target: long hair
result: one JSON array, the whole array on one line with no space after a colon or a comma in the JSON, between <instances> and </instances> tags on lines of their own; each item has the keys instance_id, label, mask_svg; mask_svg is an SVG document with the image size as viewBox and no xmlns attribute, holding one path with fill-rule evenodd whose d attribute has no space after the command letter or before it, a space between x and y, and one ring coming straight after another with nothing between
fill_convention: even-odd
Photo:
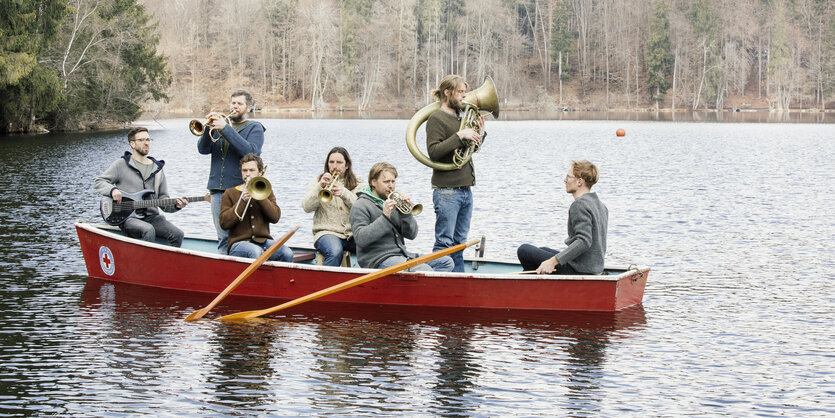
<instances>
[{"instance_id":1,"label":"long hair","mask_svg":"<svg viewBox=\"0 0 835 418\"><path fill-rule=\"evenodd\" d=\"M324 165L324 172L330 173L328 164L329 158L332 154L337 153L341 154L344 158L346 163L346 167L344 172L340 174L344 187L349 190L354 190L358 184L358 180L352 169L352 162L349 153L345 148L337 146L331 149L327 154ZM321 175L319 177L321 180Z\"/></svg>"},{"instance_id":2,"label":"long hair","mask_svg":"<svg viewBox=\"0 0 835 418\"><path fill-rule=\"evenodd\" d=\"M460 76L451 74L444 77L439 85L438 89L433 90L431 94L440 102L444 102L455 93L455 89L461 84L463 83L466 89L467 84L465 80ZM444 93L446 90L450 90L450 95L446 96Z\"/></svg>"}]
</instances>

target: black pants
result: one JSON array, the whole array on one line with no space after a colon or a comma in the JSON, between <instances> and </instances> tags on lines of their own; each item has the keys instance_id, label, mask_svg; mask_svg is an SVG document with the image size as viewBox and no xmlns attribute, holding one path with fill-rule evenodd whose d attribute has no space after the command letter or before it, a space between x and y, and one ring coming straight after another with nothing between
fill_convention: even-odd
<instances>
[{"instance_id":1,"label":"black pants","mask_svg":"<svg viewBox=\"0 0 835 418\"><path fill-rule=\"evenodd\" d=\"M547 247L538 247L528 244L522 244L517 250L517 256L521 264L524 271L536 270L542 262L554 256L560 252ZM581 274L568 265L558 264L552 274L567 275L572 275Z\"/></svg>"}]
</instances>

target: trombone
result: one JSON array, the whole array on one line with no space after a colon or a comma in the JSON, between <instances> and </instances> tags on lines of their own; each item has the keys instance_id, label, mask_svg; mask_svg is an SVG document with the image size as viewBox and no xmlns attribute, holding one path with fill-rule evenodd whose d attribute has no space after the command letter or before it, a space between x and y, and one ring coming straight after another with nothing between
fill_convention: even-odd
<instances>
[{"instance_id":1,"label":"trombone","mask_svg":"<svg viewBox=\"0 0 835 418\"><path fill-rule=\"evenodd\" d=\"M403 214L410 214L416 216L423 212L423 204L414 204L409 200L404 198L400 192L394 191L389 194L389 199L393 200L397 209Z\"/></svg>"},{"instance_id":2,"label":"trombone","mask_svg":"<svg viewBox=\"0 0 835 418\"><path fill-rule=\"evenodd\" d=\"M318 197L322 204L326 204L332 201L333 197L333 193L332 190L336 182L339 181L339 177L340 173L337 172L332 178L328 186L319 192Z\"/></svg>"},{"instance_id":3,"label":"trombone","mask_svg":"<svg viewBox=\"0 0 835 418\"><path fill-rule=\"evenodd\" d=\"M254 177L248 178L243 188L248 192L250 196L245 205L242 213L238 215L238 209L239 205L242 201L243 193L240 196L234 208L234 214L238 217L239 221L243 221L246 212L250 204L252 199L259 200L263 200L269 197L272 191L270 182L264 176L258 176Z\"/></svg>"},{"instance_id":4,"label":"trombone","mask_svg":"<svg viewBox=\"0 0 835 418\"><path fill-rule=\"evenodd\" d=\"M209 136L212 141L215 142L221 137L221 132L210 125L212 119L221 119L225 120L227 124L231 124L231 123L227 115L217 112L213 112L207 115L207 122L202 122L198 120L191 120L189 124L189 129L192 134L196 136L200 136L204 134L205 130L209 128Z\"/></svg>"}]
</instances>

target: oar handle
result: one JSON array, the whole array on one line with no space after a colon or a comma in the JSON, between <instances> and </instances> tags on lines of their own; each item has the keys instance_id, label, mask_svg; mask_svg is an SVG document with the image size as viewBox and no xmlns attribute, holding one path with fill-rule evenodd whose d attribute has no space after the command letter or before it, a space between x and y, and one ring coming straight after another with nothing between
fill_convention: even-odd
<instances>
[{"instance_id":1,"label":"oar handle","mask_svg":"<svg viewBox=\"0 0 835 418\"><path fill-rule=\"evenodd\" d=\"M464 249L481 241L479 239L449 247L427 255L421 256L387 268L352 279L347 281L287 302L268 309L235 313L218 318L221 320L239 320L252 319L329 295L386 276Z\"/></svg>"},{"instance_id":2,"label":"oar handle","mask_svg":"<svg viewBox=\"0 0 835 418\"><path fill-rule=\"evenodd\" d=\"M282 237L266 250L254 261L231 283L208 305L204 308L194 312L184 319L186 321L191 321L202 318L207 313L236 288L256 270L270 257L298 230L299 226L297 226Z\"/></svg>"}]
</instances>

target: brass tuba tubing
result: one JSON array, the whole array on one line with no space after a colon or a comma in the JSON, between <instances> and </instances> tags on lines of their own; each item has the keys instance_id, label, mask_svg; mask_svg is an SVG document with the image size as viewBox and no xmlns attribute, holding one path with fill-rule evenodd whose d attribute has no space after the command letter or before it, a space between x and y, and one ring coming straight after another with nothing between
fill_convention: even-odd
<instances>
[{"instance_id":1,"label":"brass tuba tubing","mask_svg":"<svg viewBox=\"0 0 835 418\"><path fill-rule=\"evenodd\" d=\"M389 196L389 199L393 200L397 209L403 214L410 214L416 216L422 213L423 208L423 204L414 204L409 200L403 198L402 194L396 191L392 191Z\"/></svg>"}]
</instances>

